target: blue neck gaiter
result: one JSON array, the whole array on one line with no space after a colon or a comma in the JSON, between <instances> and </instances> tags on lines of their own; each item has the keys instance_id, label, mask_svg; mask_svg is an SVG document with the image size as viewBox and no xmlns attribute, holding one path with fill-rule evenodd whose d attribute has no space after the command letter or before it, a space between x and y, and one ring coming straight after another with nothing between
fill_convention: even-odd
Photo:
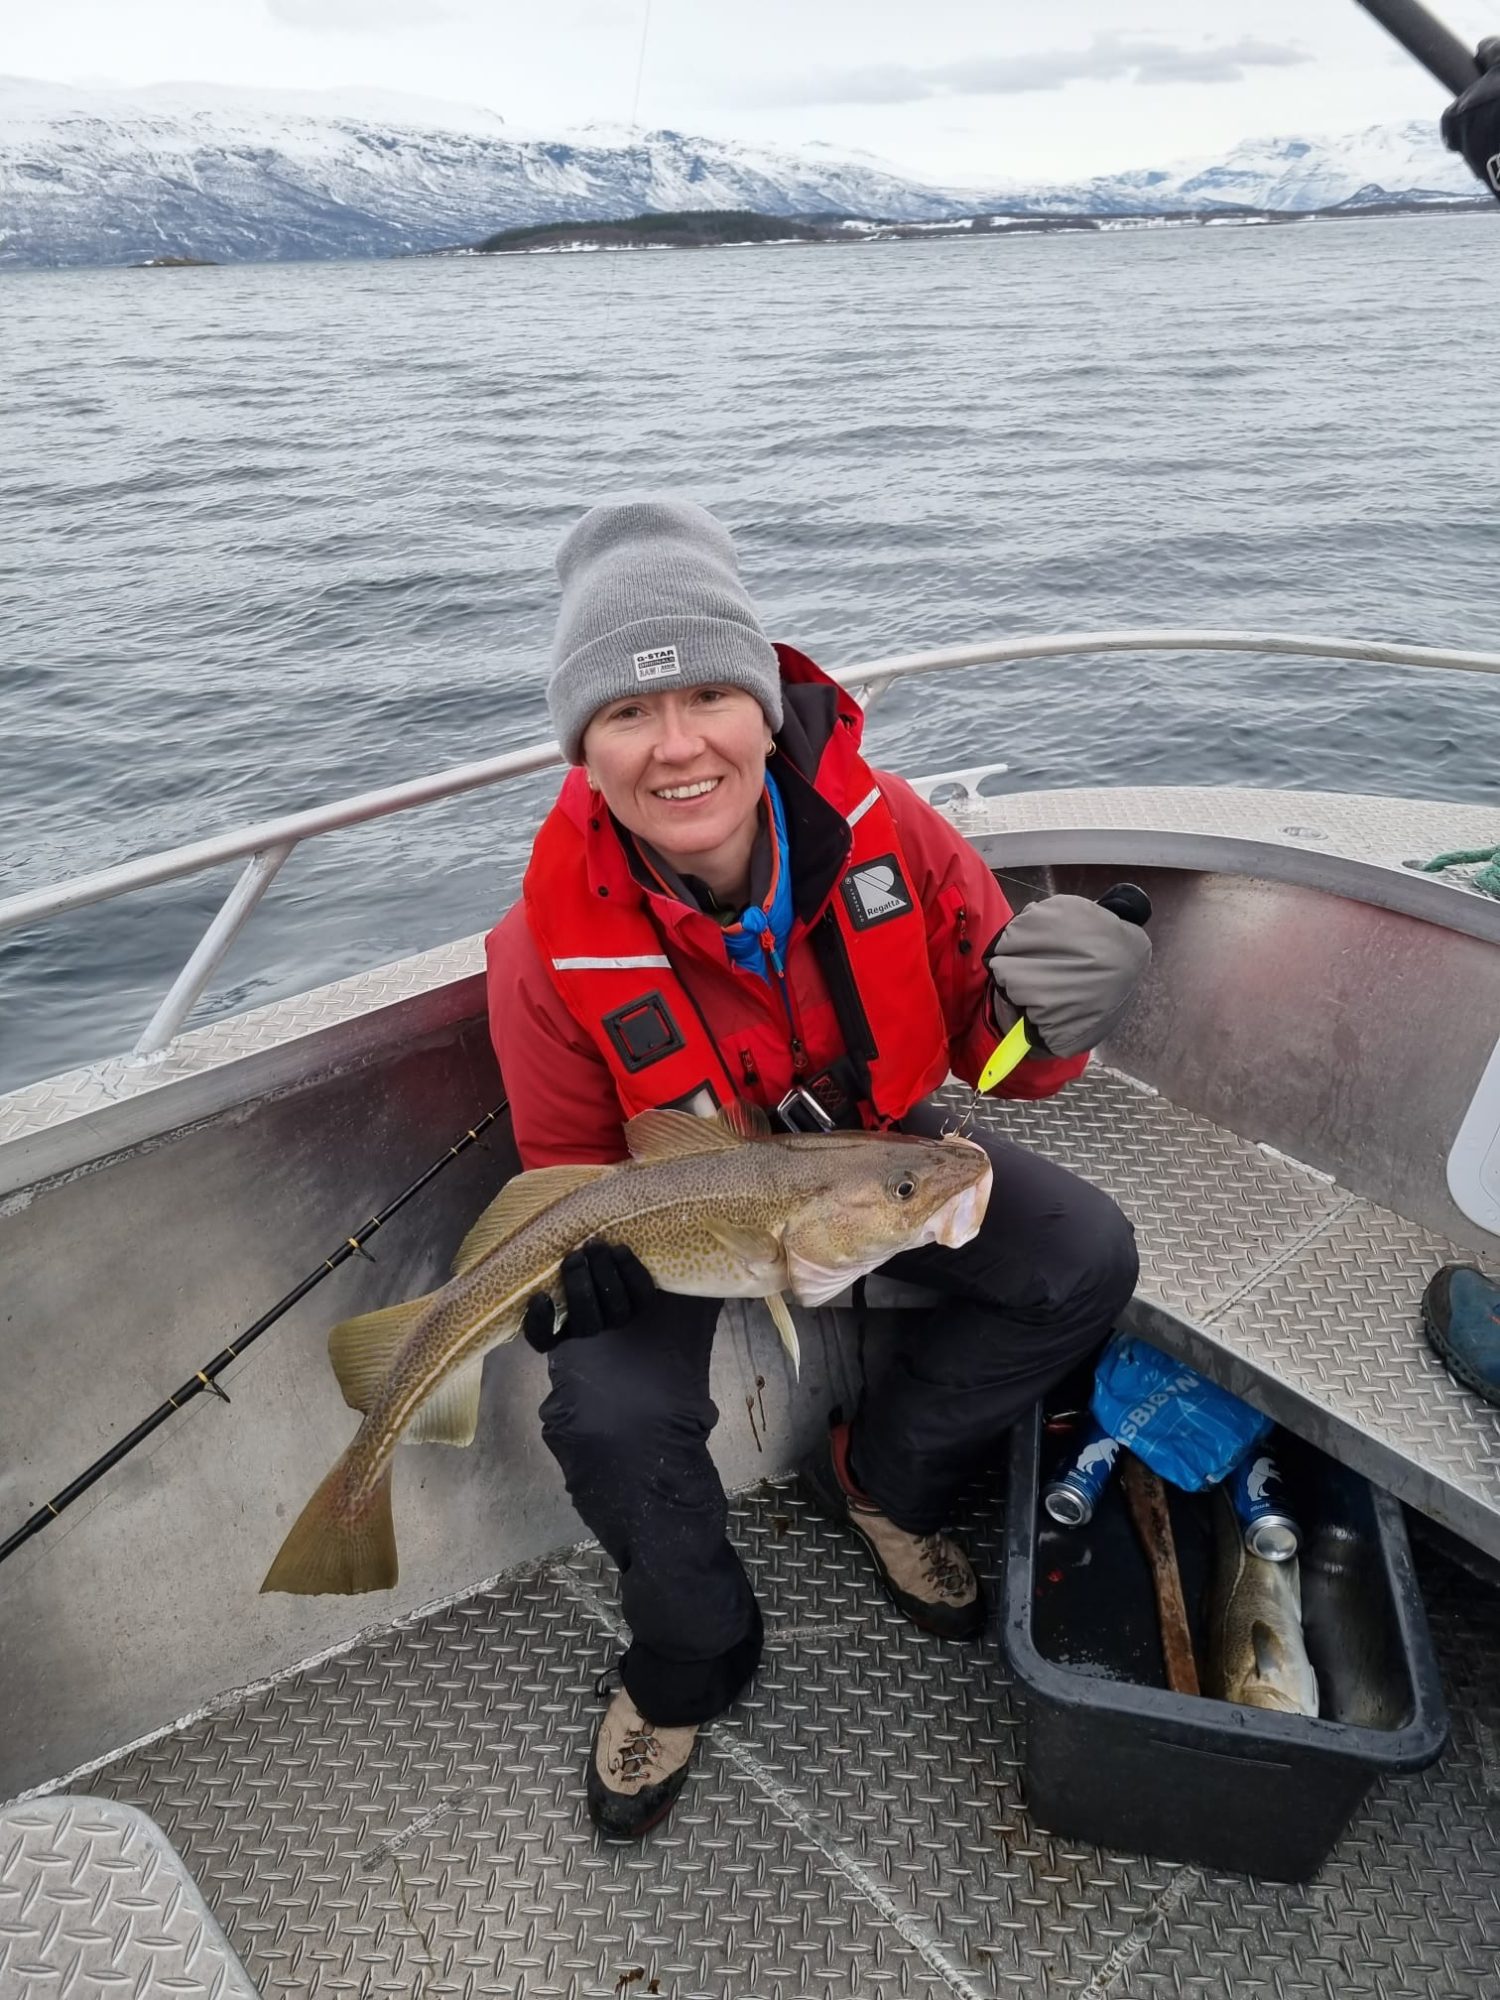
<instances>
[{"instance_id":1,"label":"blue neck gaiter","mask_svg":"<svg viewBox=\"0 0 1500 2000\"><path fill-rule=\"evenodd\" d=\"M780 973L793 920L793 899L785 810L778 786L768 771L765 780L765 793L769 805L772 848L771 888L764 907L755 904L744 908L737 925L724 931L725 946L732 963L768 981L772 969Z\"/></svg>"}]
</instances>

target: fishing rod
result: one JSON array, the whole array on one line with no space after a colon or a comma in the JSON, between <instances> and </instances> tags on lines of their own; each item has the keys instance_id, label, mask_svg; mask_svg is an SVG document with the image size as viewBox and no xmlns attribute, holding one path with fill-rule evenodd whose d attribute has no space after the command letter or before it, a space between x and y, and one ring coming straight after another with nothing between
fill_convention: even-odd
<instances>
[{"instance_id":1,"label":"fishing rod","mask_svg":"<svg viewBox=\"0 0 1500 2000\"><path fill-rule=\"evenodd\" d=\"M1358 0L1358 4L1455 96L1440 118L1441 138L1450 151L1460 153L1479 182L1500 198L1500 36L1486 38L1473 52L1417 0Z\"/></svg>"},{"instance_id":2,"label":"fishing rod","mask_svg":"<svg viewBox=\"0 0 1500 2000\"><path fill-rule=\"evenodd\" d=\"M1417 0L1356 0L1408 53L1456 96L1460 96L1478 80L1486 68L1477 54ZM1485 42L1480 48L1487 51L1491 44Z\"/></svg>"},{"instance_id":3,"label":"fishing rod","mask_svg":"<svg viewBox=\"0 0 1500 2000\"><path fill-rule=\"evenodd\" d=\"M50 1523L182 1407L208 1391L227 1403L231 1399L215 1378L338 1267L355 1255L369 1256L362 1246L392 1217L458 1157L480 1142L480 1137L509 1107L506 1097L375 1216L353 1233L327 1258L257 1321L223 1348L158 1407L38 1510L0 1545L1 1563Z\"/></svg>"}]
</instances>

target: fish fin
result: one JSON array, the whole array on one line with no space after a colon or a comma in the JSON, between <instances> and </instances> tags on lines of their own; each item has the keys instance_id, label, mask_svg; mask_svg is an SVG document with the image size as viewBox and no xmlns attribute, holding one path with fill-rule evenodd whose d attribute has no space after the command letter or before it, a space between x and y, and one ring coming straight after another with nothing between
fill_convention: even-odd
<instances>
[{"instance_id":1,"label":"fish fin","mask_svg":"<svg viewBox=\"0 0 1500 2000\"><path fill-rule=\"evenodd\" d=\"M800 1380L800 1345L796 1327L785 1300L780 1291L767 1295L765 1302L786 1351L792 1363L795 1379Z\"/></svg>"},{"instance_id":2,"label":"fish fin","mask_svg":"<svg viewBox=\"0 0 1500 2000\"><path fill-rule=\"evenodd\" d=\"M726 1253L740 1262L748 1274L763 1275L768 1271L786 1273L780 1238L768 1231L732 1221L720 1216L702 1217L701 1225L705 1231Z\"/></svg>"},{"instance_id":3,"label":"fish fin","mask_svg":"<svg viewBox=\"0 0 1500 2000\"><path fill-rule=\"evenodd\" d=\"M641 1162L653 1162L737 1149L744 1141L743 1136L722 1120L722 1113L707 1119L677 1110L657 1109L638 1114L625 1122L624 1133L632 1158Z\"/></svg>"},{"instance_id":4,"label":"fish fin","mask_svg":"<svg viewBox=\"0 0 1500 2000\"><path fill-rule=\"evenodd\" d=\"M786 1245L784 1251L789 1278L789 1287L796 1301L803 1306L812 1307L825 1305L845 1291L857 1278L875 1267L863 1266L847 1270L834 1271L798 1254L792 1246Z\"/></svg>"},{"instance_id":5,"label":"fish fin","mask_svg":"<svg viewBox=\"0 0 1500 2000\"><path fill-rule=\"evenodd\" d=\"M1249 1637L1255 1677L1244 1685L1238 1698L1247 1705L1273 1709L1284 1713L1316 1717L1321 1707L1317 1678L1307 1655L1300 1626L1284 1633L1260 1618L1251 1621Z\"/></svg>"},{"instance_id":6,"label":"fish fin","mask_svg":"<svg viewBox=\"0 0 1500 2000\"><path fill-rule=\"evenodd\" d=\"M472 1445L478 1426L483 1356L453 1371L422 1403L405 1432L406 1440L417 1443L438 1442L459 1446Z\"/></svg>"},{"instance_id":7,"label":"fish fin","mask_svg":"<svg viewBox=\"0 0 1500 2000\"><path fill-rule=\"evenodd\" d=\"M328 1334L329 1358L347 1405L360 1411L368 1410L386 1379L397 1352L434 1299L429 1295L340 1322Z\"/></svg>"},{"instance_id":8,"label":"fish fin","mask_svg":"<svg viewBox=\"0 0 1500 2000\"><path fill-rule=\"evenodd\" d=\"M733 1099L716 1113L717 1122L741 1141L756 1142L772 1137L774 1129L767 1113L759 1106L741 1099Z\"/></svg>"},{"instance_id":9,"label":"fish fin","mask_svg":"<svg viewBox=\"0 0 1500 2000\"><path fill-rule=\"evenodd\" d=\"M1260 1619L1251 1621L1250 1638L1257 1676L1264 1681L1274 1681L1290 1666L1290 1653L1286 1641L1271 1625Z\"/></svg>"},{"instance_id":10,"label":"fish fin","mask_svg":"<svg viewBox=\"0 0 1500 2000\"><path fill-rule=\"evenodd\" d=\"M612 1169L601 1165L568 1165L529 1171L513 1178L478 1218L460 1244L452 1267L454 1277L463 1274L539 1213Z\"/></svg>"},{"instance_id":11,"label":"fish fin","mask_svg":"<svg viewBox=\"0 0 1500 2000\"><path fill-rule=\"evenodd\" d=\"M398 1579L398 1560L392 1512L392 1467L388 1462L362 1508L352 1516L344 1492L344 1459L340 1460L319 1486L286 1537L263 1582L260 1591L307 1595L352 1594L393 1588Z\"/></svg>"}]
</instances>

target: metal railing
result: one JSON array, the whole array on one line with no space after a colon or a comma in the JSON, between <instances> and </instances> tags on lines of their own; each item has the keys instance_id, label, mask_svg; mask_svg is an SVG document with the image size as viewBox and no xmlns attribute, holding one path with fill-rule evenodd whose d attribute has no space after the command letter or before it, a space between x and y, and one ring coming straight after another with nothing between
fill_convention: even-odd
<instances>
[{"instance_id":1,"label":"metal railing","mask_svg":"<svg viewBox=\"0 0 1500 2000\"><path fill-rule=\"evenodd\" d=\"M532 746L233 831L0 900L0 934L146 888L170 882L240 859L247 864L135 1045L134 1054L145 1058L162 1052L180 1031L229 948L296 847L306 840L538 772L563 762L559 746L554 742ZM1112 653L1204 651L1335 659L1500 675L1500 655L1401 645L1317 635L1178 629L1141 629L1031 637L905 654L835 670L832 677L850 690L869 712L881 694L900 678L969 667Z\"/></svg>"}]
</instances>

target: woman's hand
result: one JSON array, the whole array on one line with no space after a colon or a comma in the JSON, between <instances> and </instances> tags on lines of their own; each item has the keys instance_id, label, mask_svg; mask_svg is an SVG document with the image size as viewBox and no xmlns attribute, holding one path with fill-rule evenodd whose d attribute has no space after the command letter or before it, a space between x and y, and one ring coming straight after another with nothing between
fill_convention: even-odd
<instances>
[{"instance_id":1,"label":"woman's hand","mask_svg":"<svg viewBox=\"0 0 1500 2000\"><path fill-rule=\"evenodd\" d=\"M1024 1012L1049 1053L1064 1058L1092 1048L1108 1036L1128 1007L1151 961L1151 943L1144 928L1081 896L1055 895L1031 903L1015 915L1000 934L987 965L1000 997L1015 1012Z\"/></svg>"},{"instance_id":2,"label":"woman's hand","mask_svg":"<svg viewBox=\"0 0 1500 2000\"><path fill-rule=\"evenodd\" d=\"M656 1296L657 1288L647 1269L628 1247L612 1245L596 1239L569 1253L562 1261L560 1273L566 1307L560 1321L549 1294L537 1293L527 1303L522 1324L523 1337L536 1352L547 1353L567 1337L593 1337L606 1330L617 1330L646 1309Z\"/></svg>"}]
</instances>

